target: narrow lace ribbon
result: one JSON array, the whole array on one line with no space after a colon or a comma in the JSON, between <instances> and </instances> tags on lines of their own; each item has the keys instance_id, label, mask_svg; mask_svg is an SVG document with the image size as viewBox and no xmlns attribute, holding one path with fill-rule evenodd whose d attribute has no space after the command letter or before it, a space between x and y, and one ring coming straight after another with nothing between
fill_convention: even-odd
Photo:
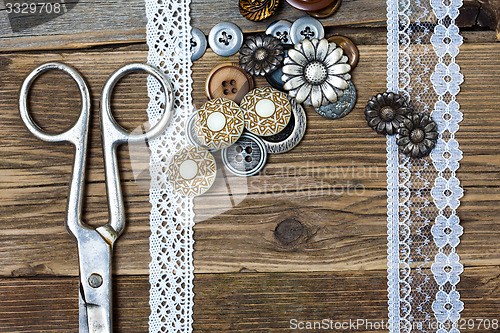
<instances>
[{"instance_id":1,"label":"narrow lace ribbon","mask_svg":"<svg viewBox=\"0 0 500 333\"><path fill-rule=\"evenodd\" d=\"M174 114L170 126L162 136L149 143L151 153L150 162L150 202L152 206L150 216L151 235L150 240L150 303L149 332L192 332L193 286L193 227L194 223L193 200L174 193L166 178L166 166L173 154L185 145L184 126L188 116L193 109L191 93L192 89L190 44L191 34L189 0L146 0L147 26L147 43L149 47L148 63L162 69L169 77L175 90ZM159 83L153 78L148 78L148 94L150 98L148 113L150 123L155 124L161 115L164 98Z\"/></svg>"},{"instance_id":2,"label":"narrow lace ribbon","mask_svg":"<svg viewBox=\"0 0 500 333\"><path fill-rule=\"evenodd\" d=\"M390 332L418 332L457 333L460 314L464 306L456 289L463 267L456 252L463 231L456 212L464 192L456 175L462 155L456 136L462 116L456 96L464 79L455 60L463 41L455 22L462 4L462 0L387 0L388 46L387 90L404 95L416 112L430 114L438 125L439 137L436 147L428 158L413 159L399 153L394 136L387 139L388 211L388 283Z\"/></svg>"}]
</instances>

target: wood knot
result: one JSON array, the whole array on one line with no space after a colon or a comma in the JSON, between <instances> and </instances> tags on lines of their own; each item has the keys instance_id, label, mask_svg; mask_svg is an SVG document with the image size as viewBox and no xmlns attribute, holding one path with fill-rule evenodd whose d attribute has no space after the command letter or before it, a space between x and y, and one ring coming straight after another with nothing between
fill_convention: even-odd
<instances>
[{"instance_id":1,"label":"wood knot","mask_svg":"<svg viewBox=\"0 0 500 333\"><path fill-rule=\"evenodd\" d=\"M285 245L289 245L299 240L304 233L306 227L300 222L293 218L289 218L282 221L277 225L275 229L274 234L276 238L281 244Z\"/></svg>"}]
</instances>

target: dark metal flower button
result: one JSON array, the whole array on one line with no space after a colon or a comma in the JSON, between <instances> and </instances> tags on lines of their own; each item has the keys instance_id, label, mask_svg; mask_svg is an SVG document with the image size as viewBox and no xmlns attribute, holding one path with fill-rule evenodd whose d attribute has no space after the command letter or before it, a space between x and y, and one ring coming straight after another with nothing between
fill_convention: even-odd
<instances>
[{"instance_id":1,"label":"dark metal flower button","mask_svg":"<svg viewBox=\"0 0 500 333\"><path fill-rule=\"evenodd\" d=\"M261 21L273 15L278 7L279 0L239 0L239 9L242 16L249 20L254 21Z\"/></svg>"},{"instance_id":2,"label":"dark metal flower button","mask_svg":"<svg viewBox=\"0 0 500 333\"><path fill-rule=\"evenodd\" d=\"M345 90L342 96L338 98L337 102L332 104L315 108L315 111L322 116L328 119L338 119L343 117L350 113L356 104L357 96L355 87L352 81L348 81L349 87Z\"/></svg>"},{"instance_id":3,"label":"dark metal flower button","mask_svg":"<svg viewBox=\"0 0 500 333\"><path fill-rule=\"evenodd\" d=\"M221 155L223 163L230 172L237 176L246 177L254 175L261 171L265 164L267 159L267 150L262 140L257 136L251 133L245 132L241 136L237 142L231 146L222 150Z\"/></svg>"},{"instance_id":4,"label":"dark metal flower button","mask_svg":"<svg viewBox=\"0 0 500 333\"><path fill-rule=\"evenodd\" d=\"M259 34L252 36L246 38L244 43L240 50L240 54L239 61L242 68L252 75L264 75L277 69L282 62L284 57L283 45L282 45L280 40L272 35Z\"/></svg>"},{"instance_id":5,"label":"dark metal flower button","mask_svg":"<svg viewBox=\"0 0 500 333\"><path fill-rule=\"evenodd\" d=\"M206 38L204 34L200 29L196 28L193 27L191 33L192 37L190 42L191 44L191 51L192 53L191 60L194 61L202 57L206 50L207 46L207 42Z\"/></svg>"},{"instance_id":6,"label":"dark metal flower button","mask_svg":"<svg viewBox=\"0 0 500 333\"><path fill-rule=\"evenodd\" d=\"M297 19L294 23L293 22L290 32L291 39L293 44L299 43L305 39L310 39L310 40L314 38L321 39L324 37L324 29L323 25L319 21L312 17L306 17L308 16Z\"/></svg>"},{"instance_id":7,"label":"dark metal flower button","mask_svg":"<svg viewBox=\"0 0 500 333\"><path fill-rule=\"evenodd\" d=\"M292 24L290 21L284 20L280 20L272 23L268 26L266 30L266 34L272 35L277 38L284 44L290 44L292 43L290 35L290 31Z\"/></svg>"},{"instance_id":8,"label":"dark metal flower button","mask_svg":"<svg viewBox=\"0 0 500 333\"><path fill-rule=\"evenodd\" d=\"M384 92L386 93L378 94L371 98L365 108L365 114L368 125L380 134L386 134L391 135L395 134L401 122L403 121L404 117L412 112L405 99L405 98L397 94L390 92Z\"/></svg>"},{"instance_id":9,"label":"dark metal flower button","mask_svg":"<svg viewBox=\"0 0 500 333\"><path fill-rule=\"evenodd\" d=\"M230 56L238 52L243 42L243 34L240 28L236 25L232 23L228 22L221 22L216 25L210 30L208 40L210 46L213 51L217 54L221 56Z\"/></svg>"},{"instance_id":10,"label":"dark metal flower button","mask_svg":"<svg viewBox=\"0 0 500 333\"><path fill-rule=\"evenodd\" d=\"M397 137L397 143L403 153L414 158L418 158L428 156L436 144L438 136L437 127L436 123L428 115L422 114L414 114L404 117L398 129L396 139Z\"/></svg>"}]
</instances>

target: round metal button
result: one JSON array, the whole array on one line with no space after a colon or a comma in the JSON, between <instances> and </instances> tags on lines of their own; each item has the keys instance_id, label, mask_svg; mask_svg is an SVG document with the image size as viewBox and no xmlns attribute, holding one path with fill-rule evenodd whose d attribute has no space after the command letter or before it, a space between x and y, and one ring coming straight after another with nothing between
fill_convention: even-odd
<instances>
[{"instance_id":1,"label":"round metal button","mask_svg":"<svg viewBox=\"0 0 500 333\"><path fill-rule=\"evenodd\" d=\"M206 80L205 86L206 94L209 99L213 99L223 97L234 101L239 104L245 95L255 87L253 78L236 63L225 63L217 66L210 72Z\"/></svg>"},{"instance_id":2,"label":"round metal button","mask_svg":"<svg viewBox=\"0 0 500 333\"><path fill-rule=\"evenodd\" d=\"M242 16L249 20L254 21L261 21L273 15L277 8L280 0L257 0L259 1L251 0L239 0L239 9Z\"/></svg>"},{"instance_id":3,"label":"round metal button","mask_svg":"<svg viewBox=\"0 0 500 333\"><path fill-rule=\"evenodd\" d=\"M344 36L332 36L328 38L328 41L334 43L340 47L341 47L344 52L344 53L348 58L348 63L351 67L351 69L352 69L357 66L357 65L359 58L359 51L357 47L352 40Z\"/></svg>"},{"instance_id":4,"label":"round metal button","mask_svg":"<svg viewBox=\"0 0 500 333\"><path fill-rule=\"evenodd\" d=\"M339 97L336 103L331 104L317 108L315 108L315 111L322 116L328 119L338 119L343 117L350 113L354 107L356 103L357 97L356 90L354 84L349 79L348 84L348 88L343 91L343 95Z\"/></svg>"},{"instance_id":5,"label":"round metal button","mask_svg":"<svg viewBox=\"0 0 500 333\"><path fill-rule=\"evenodd\" d=\"M209 151L214 151L213 149L207 146L203 145L203 144L198 137L197 137L195 124L197 115L199 111L200 110L197 110L189 116L185 127L187 141L189 145L198 146L203 148Z\"/></svg>"},{"instance_id":6,"label":"round metal button","mask_svg":"<svg viewBox=\"0 0 500 333\"><path fill-rule=\"evenodd\" d=\"M267 151L263 141L258 137L251 133L245 132L235 144L227 148L224 148L221 152L222 161L226 168L232 173L237 176L248 177L256 174L263 169L267 159Z\"/></svg>"},{"instance_id":7,"label":"round metal button","mask_svg":"<svg viewBox=\"0 0 500 333\"><path fill-rule=\"evenodd\" d=\"M230 56L238 52L243 42L243 34L240 28L236 25L232 23L228 22L221 22L212 28L209 33L208 41L211 48L215 53L221 56Z\"/></svg>"},{"instance_id":8,"label":"round metal button","mask_svg":"<svg viewBox=\"0 0 500 333\"><path fill-rule=\"evenodd\" d=\"M321 23L316 19L312 17L306 17L308 16L297 19L292 25L290 32L291 39L293 44L299 43L306 38L311 39L315 38L320 39L324 38L324 29Z\"/></svg>"},{"instance_id":9,"label":"round metal button","mask_svg":"<svg viewBox=\"0 0 500 333\"><path fill-rule=\"evenodd\" d=\"M329 6L334 0L286 0L291 6L297 9L304 11L317 11Z\"/></svg>"},{"instance_id":10,"label":"round metal button","mask_svg":"<svg viewBox=\"0 0 500 333\"><path fill-rule=\"evenodd\" d=\"M287 98L286 94L270 87L255 88L243 98L240 106L244 113L245 123L245 128L249 131L260 136L268 136L276 134L280 132L285 128L289 121L291 116L291 105Z\"/></svg>"},{"instance_id":11,"label":"round metal button","mask_svg":"<svg viewBox=\"0 0 500 333\"><path fill-rule=\"evenodd\" d=\"M286 20L279 20L272 23L268 26L266 30L266 34L272 35L277 38L284 44L291 44L292 42L290 36L290 31L292 24L290 21Z\"/></svg>"},{"instance_id":12,"label":"round metal button","mask_svg":"<svg viewBox=\"0 0 500 333\"><path fill-rule=\"evenodd\" d=\"M283 67L278 67L276 70L270 73L265 75L265 77L267 81L272 87L281 91L285 92L285 91L284 87L283 89L284 83L282 79L283 73L281 69ZM284 58L286 58L288 54L288 50L294 46L291 45L284 45Z\"/></svg>"},{"instance_id":13,"label":"round metal button","mask_svg":"<svg viewBox=\"0 0 500 333\"><path fill-rule=\"evenodd\" d=\"M320 10L316 11L309 11L306 13L313 17L321 19L326 18L332 15L337 11L340 6L342 1L340 0L334 0L331 4L324 8Z\"/></svg>"},{"instance_id":14,"label":"round metal button","mask_svg":"<svg viewBox=\"0 0 500 333\"><path fill-rule=\"evenodd\" d=\"M281 153L289 151L297 145L301 140L305 133L307 120L303 106L296 102L294 98L288 97L292 107L292 116L287 126L280 132L272 136L262 137L262 139L269 153Z\"/></svg>"},{"instance_id":15,"label":"round metal button","mask_svg":"<svg viewBox=\"0 0 500 333\"><path fill-rule=\"evenodd\" d=\"M187 146L176 153L172 158L167 169L167 174L168 180L174 191L182 195L190 197L198 196L208 191L214 182L216 177L216 165L215 160L211 153L201 147L191 146Z\"/></svg>"},{"instance_id":16,"label":"round metal button","mask_svg":"<svg viewBox=\"0 0 500 333\"><path fill-rule=\"evenodd\" d=\"M237 104L230 100L223 98L218 98L207 102L202 106L196 115L195 126L195 132L202 145L217 150L227 147L235 143L242 134L244 127L244 115L242 110Z\"/></svg>"},{"instance_id":17,"label":"round metal button","mask_svg":"<svg viewBox=\"0 0 500 333\"><path fill-rule=\"evenodd\" d=\"M191 48L192 55L190 60L194 61L202 57L206 50L207 46L207 42L206 38L204 34L200 29L196 28L193 27L191 33L191 42L190 40Z\"/></svg>"}]
</instances>

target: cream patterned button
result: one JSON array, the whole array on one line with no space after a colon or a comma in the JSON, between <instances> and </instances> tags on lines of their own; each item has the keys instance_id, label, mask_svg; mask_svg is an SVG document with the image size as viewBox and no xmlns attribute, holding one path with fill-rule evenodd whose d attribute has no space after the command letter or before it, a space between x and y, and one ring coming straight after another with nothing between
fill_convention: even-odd
<instances>
[{"instance_id":1,"label":"cream patterned button","mask_svg":"<svg viewBox=\"0 0 500 333\"><path fill-rule=\"evenodd\" d=\"M191 197L198 196L208 191L214 182L216 177L216 165L215 160L211 153L201 147L193 146L187 146L176 153L172 158L168 166L167 173L168 181L175 192L185 196Z\"/></svg>"},{"instance_id":2,"label":"cream patterned button","mask_svg":"<svg viewBox=\"0 0 500 333\"><path fill-rule=\"evenodd\" d=\"M207 102L201 107L196 116L195 123L195 131L198 138L203 145L216 150L224 148L229 146L236 142L243 132L244 126L244 117L242 109L233 101L223 98L217 98Z\"/></svg>"},{"instance_id":3,"label":"cream patterned button","mask_svg":"<svg viewBox=\"0 0 500 333\"><path fill-rule=\"evenodd\" d=\"M246 95L243 99L240 106L244 113L245 121L245 128L252 133L261 136L269 136L281 132L287 125L291 116L291 105L287 98L287 95L271 87L256 88Z\"/></svg>"}]
</instances>

